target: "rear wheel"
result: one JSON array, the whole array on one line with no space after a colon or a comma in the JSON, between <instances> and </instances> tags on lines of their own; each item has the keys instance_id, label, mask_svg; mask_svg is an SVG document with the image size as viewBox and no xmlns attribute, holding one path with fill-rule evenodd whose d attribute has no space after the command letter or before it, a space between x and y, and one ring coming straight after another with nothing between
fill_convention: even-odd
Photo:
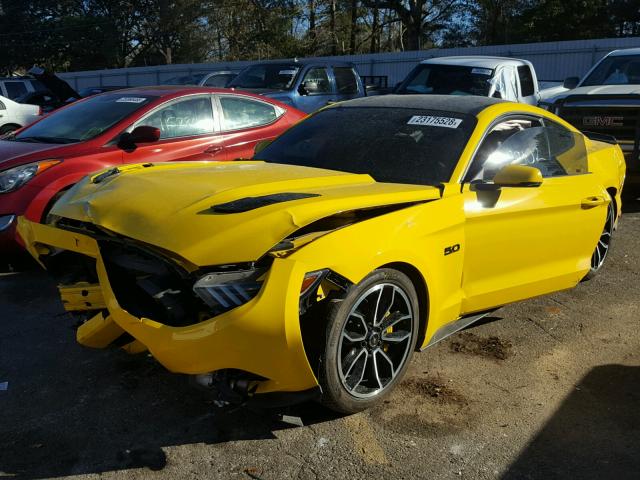
<instances>
[{"instance_id":1,"label":"rear wheel","mask_svg":"<svg viewBox=\"0 0 640 480\"><path fill-rule=\"evenodd\" d=\"M595 249L592 255L591 262L591 266L589 271L585 277L585 281L594 277L602 268L608 255L611 245L615 222L615 212L613 200L611 201L608 206L606 219L604 227Z\"/></svg>"},{"instance_id":2,"label":"rear wheel","mask_svg":"<svg viewBox=\"0 0 640 480\"><path fill-rule=\"evenodd\" d=\"M410 279L401 272L390 269L381 269L373 272L347 294L343 300L335 303L330 310L327 327L327 340L325 352L321 364L320 381L323 391L323 402L330 408L343 413L353 413L366 409L379 402L388 395L404 375L417 341L419 311L416 291Z\"/></svg>"},{"instance_id":3,"label":"rear wheel","mask_svg":"<svg viewBox=\"0 0 640 480\"><path fill-rule=\"evenodd\" d=\"M1 127L0 128L0 136L1 136L16 130L20 128L20 126L13 124L8 124Z\"/></svg>"}]
</instances>

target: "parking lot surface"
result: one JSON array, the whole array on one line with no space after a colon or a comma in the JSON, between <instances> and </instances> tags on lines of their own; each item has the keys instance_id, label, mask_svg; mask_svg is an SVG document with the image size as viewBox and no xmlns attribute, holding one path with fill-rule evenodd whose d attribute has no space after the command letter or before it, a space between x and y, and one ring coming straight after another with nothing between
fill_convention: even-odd
<instances>
[{"instance_id":1,"label":"parking lot surface","mask_svg":"<svg viewBox=\"0 0 640 480\"><path fill-rule=\"evenodd\" d=\"M500 308L483 324L464 331L415 356L405 380L388 401L369 411L351 416L338 416L313 403L281 410L220 409L213 404L207 393L192 389L184 376L170 374L145 354L130 357L118 350L92 351L75 344L73 320L62 310L53 283L37 268L0 274L0 478L141 478L300 479L381 478L477 479L640 478L640 347L638 297L640 286L640 203L628 197L607 267L594 279L571 290Z\"/></svg>"}]
</instances>

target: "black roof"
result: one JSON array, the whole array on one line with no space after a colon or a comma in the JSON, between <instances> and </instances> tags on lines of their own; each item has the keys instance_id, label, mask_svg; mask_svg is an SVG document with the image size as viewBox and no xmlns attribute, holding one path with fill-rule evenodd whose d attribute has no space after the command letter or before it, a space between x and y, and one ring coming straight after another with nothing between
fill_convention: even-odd
<instances>
[{"instance_id":1,"label":"black roof","mask_svg":"<svg viewBox=\"0 0 640 480\"><path fill-rule=\"evenodd\" d=\"M409 95L384 95L360 98L338 103L332 108L351 107L402 108L446 111L464 114L476 115L486 108L492 105L505 102L505 100L479 96L435 95L429 95L411 94Z\"/></svg>"}]
</instances>

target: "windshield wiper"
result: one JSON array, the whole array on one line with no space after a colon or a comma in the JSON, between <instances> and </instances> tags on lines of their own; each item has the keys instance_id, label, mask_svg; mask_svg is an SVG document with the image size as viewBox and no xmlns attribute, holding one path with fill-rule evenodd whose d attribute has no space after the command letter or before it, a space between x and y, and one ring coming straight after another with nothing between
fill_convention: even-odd
<instances>
[{"instance_id":1,"label":"windshield wiper","mask_svg":"<svg viewBox=\"0 0 640 480\"><path fill-rule=\"evenodd\" d=\"M36 143L46 143L61 144L74 143L79 141L75 139L71 139L55 137L30 136L29 136L27 137L13 138L13 141L21 142Z\"/></svg>"}]
</instances>

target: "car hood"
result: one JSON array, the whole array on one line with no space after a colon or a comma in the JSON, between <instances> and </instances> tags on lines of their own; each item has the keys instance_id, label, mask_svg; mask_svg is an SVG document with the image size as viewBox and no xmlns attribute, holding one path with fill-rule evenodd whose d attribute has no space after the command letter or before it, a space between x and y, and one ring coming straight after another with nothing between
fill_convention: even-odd
<instances>
[{"instance_id":1,"label":"car hood","mask_svg":"<svg viewBox=\"0 0 640 480\"><path fill-rule=\"evenodd\" d=\"M0 170L2 170L25 163L42 159L59 155L61 148L61 144L53 144L39 143L23 142L0 140ZM23 156L25 161L16 161L22 159ZM35 154L39 154L32 158L30 157Z\"/></svg>"},{"instance_id":2,"label":"car hood","mask_svg":"<svg viewBox=\"0 0 640 480\"><path fill-rule=\"evenodd\" d=\"M621 95L640 94L640 85L601 85L597 86L587 86L565 91L561 94L553 98L553 101L564 99L570 96L579 95Z\"/></svg>"},{"instance_id":3,"label":"car hood","mask_svg":"<svg viewBox=\"0 0 640 480\"><path fill-rule=\"evenodd\" d=\"M178 164L140 165L127 165L88 177L69 190L53 208L52 214L83 222L89 222L107 230L171 252L195 266L216 265L255 261L290 234L315 221L342 212L381 206L428 201L440 198L440 190L434 187L399 184L377 183L369 175L348 173L305 167L250 161L246 162L182 162Z\"/></svg>"}]
</instances>

